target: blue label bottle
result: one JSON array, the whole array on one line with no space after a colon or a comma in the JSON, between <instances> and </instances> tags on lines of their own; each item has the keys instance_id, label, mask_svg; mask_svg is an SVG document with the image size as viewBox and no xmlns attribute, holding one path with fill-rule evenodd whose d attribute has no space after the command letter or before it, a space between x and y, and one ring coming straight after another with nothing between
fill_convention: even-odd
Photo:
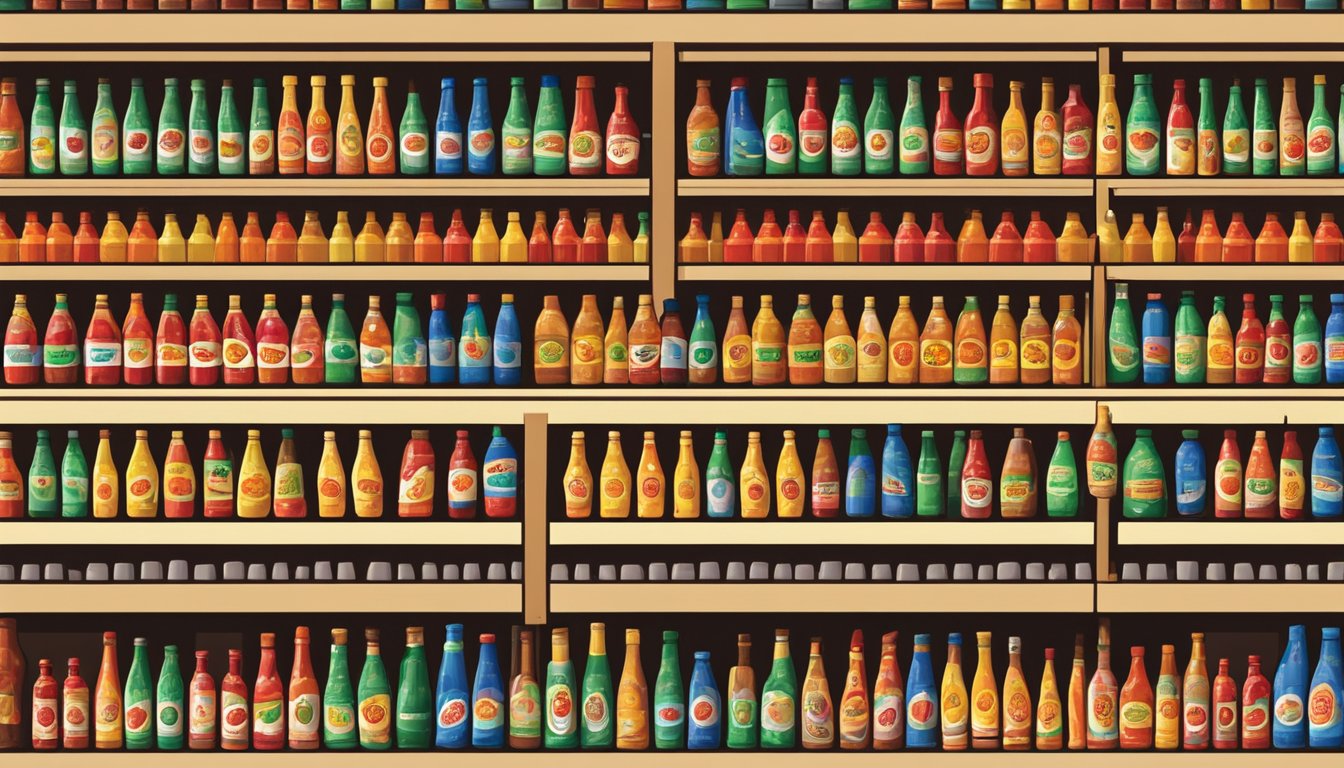
<instances>
[{"instance_id":1,"label":"blue label bottle","mask_svg":"<svg viewBox=\"0 0 1344 768\"><path fill-rule=\"evenodd\" d=\"M930 634L916 634L914 640L914 648L906 690L907 723L906 744L909 749L933 749L939 746L939 722L940 698L936 686L930 652Z\"/></svg>"},{"instance_id":2,"label":"blue label bottle","mask_svg":"<svg viewBox=\"0 0 1344 768\"><path fill-rule=\"evenodd\" d=\"M517 316L514 307L514 294L503 294L501 308L495 324L493 362L495 383L499 385L514 386L519 385L521 378L521 335Z\"/></svg>"},{"instance_id":3,"label":"blue label bottle","mask_svg":"<svg viewBox=\"0 0 1344 768\"><path fill-rule=\"evenodd\" d=\"M902 436L900 424L889 424L882 457L881 502L881 513L883 517L905 518L914 516L914 500L911 489L913 477L910 455Z\"/></svg>"},{"instance_id":4,"label":"blue label bottle","mask_svg":"<svg viewBox=\"0 0 1344 768\"><path fill-rule=\"evenodd\" d=\"M436 126L435 173L441 175L459 175L463 173L463 139L462 126L455 107L455 79L451 77L441 79L441 96Z\"/></svg>"},{"instance_id":5,"label":"blue label bottle","mask_svg":"<svg viewBox=\"0 0 1344 768\"><path fill-rule=\"evenodd\" d=\"M1142 365L1143 383L1148 384L1169 384L1172 380L1172 325L1170 316L1158 293L1149 293L1146 307L1142 319Z\"/></svg>"},{"instance_id":6,"label":"blue label bottle","mask_svg":"<svg viewBox=\"0 0 1344 768\"><path fill-rule=\"evenodd\" d=\"M468 698L463 642L463 624L448 624L437 685L436 702L437 719L435 745L440 748L466 748L469 743L471 711Z\"/></svg>"},{"instance_id":7,"label":"blue label bottle","mask_svg":"<svg viewBox=\"0 0 1344 768\"><path fill-rule=\"evenodd\" d=\"M1326 323L1324 345L1325 358L1324 369L1326 381L1331 384L1344 383L1344 293L1334 293L1330 295L1331 310Z\"/></svg>"},{"instance_id":8,"label":"blue label bottle","mask_svg":"<svg viewBox=\"0 0 1344 768\"><path fill-rule=\"evenodd\" d=\"M688 694L687 719L688 723L687 740L687 748L692 750L705 749L719 749L721 739L721 698L709 663L710 655L708 651L696 651L694 655L694 664Z\"/></svg>"},{"instance_id":9,"label":"blue label bottle","mask_svg":"<svg viewBox=\"0 0 1344 768\"><path fill-rule=\"evenodd\" d=\"M1341 713L1340 699L1344 692L1341 678L1340 631L1339 627L1323 627L1322 632L1321 654L1313 677L1305 711L1309 714L1309 747L1314 748L1338 748L1344 744L1344 717Z\"/></svg>"},{"instance_id":10,"label":"blue label bottle","mask_svg":"<svg viewBox=\"0 0 1344 768\"><path fill-rule=\"evenodd\" d=\"M724 133L726 144L724 155L724 173L730 176L758 176L764 172L764 139L762 131L755 119L748 102L746 78L733 78L729 103L725 120Z\"/></svg>"},{"instance_id":11,"label":"blue label bottle","mask_svg":"<svg viewBox=\"0 0 1344 768\"><path fill-rule=\"evenodd\" d=\"M517 482L517 455L514 448L499 426L494 426L491 440L484 457L482 482L486 517L512 517L516 510Z\"/></svg>"},{"instance_id":12,"label":"blue label bottle","mask_svg":"<svg viewBox=\"0 0 1344 768\"><path fill-rule=\"evenodd\" d=\"M428 379L431 384L455 383L457 367L455 341L446 311L446 294L431 294L431 312L428 328Z\"/></svg>"},{"instance_id":13,"label":"blue label bottle","mask_svg":"<svg viewBox=\"0 0 1344 768\"><path fill-rule=\"evenodd\" d=\"M1344 468L1341 464L1340 449L1335 437L1333 427L1319 427L1318 440L1313 450L1310 470L1311 476L1311 515L1317 518L1335 518L1344 515Z\"/></svg>"},{"instance_id":14,"label":"blue label bottle","mask_svg":"<svg viewBox=\"0 0 1344 768\"><path fill-rule=\"evenodd\" d=\"M1203 514L1206 504L1207 476L1205 452L1198 440L1199 434L1197 430L1182 430L1183 441L1176 454L1175 485L1176 507L1179 515L1194 516Z\"/></svg>"},{"instance_id":15,"label":"blue label bottle","mask_svg":"<svg viewBox=\"0 0 1344 768\"><path fill-rule=\"evenodd\" d=\"M473 79L473 99L467 127L467 168L470 173L476 175L493 175L496 170L496 146L495 133L489 106L487 79L482 77Z\"/></svg>"},{"instance_id":16,"label":"blue label bottle","mask_svg":"<svg viewBox=\"0 0 1344 768\"><path fill-rule=\"evenodd\" d=\"M1305 747L1307 742L1307 715L1306 702L1308 667L1304 625L1292 625L1289 629L1289 638L1287 646L1278 666L1273 685L1274 699L1272 737L1273 746L1277 749L1299 749Z\"/></svg>"},{"instance_id":17,"label":"blue label bottle","mask_svg":"<svg viewBox=\"0 0 1344 768\"><path fill-rule=\"evenodd\" d=\"M472 718L471 746L478 748L498 748L504 746L508 706L508 697L502 687L494 635L489 633L480 635L480 653L472 697L472 713L493 712L494 716L487 721L478 716Z\"/></svg>"},{"instance_id":18,"label":"blue label bottle","mask_svg":"<svg viewBox=\"0 0 1344 768\"><path fill-rule=\"evenodd\" d=\"M845 500L846 516L867 518L874 516L876 503L876 468L867 442L866 429L858 428L852 430L846 481Z\"/></svg>"},{"instance_id":19,"label":"blue label bottle","mask_svg":"<svg viewBox=\"0 0 1344 768\"><path fill-rule=\"evenodd\" d=\"M464 385L487 385L491 382L492 360L491 340L483 311L481 307L479 294L469 294L467 307L461 325L461 336L458 347L458 365L460 382Z\"/></svg>"}]
</instances>

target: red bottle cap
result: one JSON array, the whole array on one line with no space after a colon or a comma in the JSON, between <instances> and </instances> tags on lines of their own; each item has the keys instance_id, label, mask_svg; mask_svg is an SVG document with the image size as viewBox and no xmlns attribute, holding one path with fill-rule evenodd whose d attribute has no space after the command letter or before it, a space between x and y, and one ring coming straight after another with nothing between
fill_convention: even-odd
<instances>
[{"instance_id":1,"label":"red bottle cap","mask_svg":"<svg viewBox=\"0 0 1344 768\"><path fill-rule=\"evenodd\" d=\"M993 87L993 75L989 73L975 73L973 80L974 87Z\"/></svg>"}]
</instances>

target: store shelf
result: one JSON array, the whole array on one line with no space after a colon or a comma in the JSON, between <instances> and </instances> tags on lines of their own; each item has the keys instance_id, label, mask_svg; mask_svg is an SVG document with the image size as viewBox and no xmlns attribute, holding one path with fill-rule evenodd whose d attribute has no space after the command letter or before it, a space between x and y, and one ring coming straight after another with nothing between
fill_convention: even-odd
<instances>
[{"instance_id":1,"label":"store shelf","mask_svg":"<svg viewBox=\"0 0 1344 768\"><path fill-rule=\"evenodd\" d=\"M1224 390L1203 389L1186 392L1171 388L1136 388L1132 399L1120 400L1109 399L1110 391L1100 401L1110 407L1113 423L1134 426L1166 424L1194 427L1205 425L1293 425L1302 430L1313 430L1315 425L1327 425L1337 423L1341 412L1339 399L1322 399L1333 395L1338 396L1338 388L1302 387L1284 392L1279 388L1230 387Z\"/></svg>"},{"instance_id":2,"label":"store shelf","mask_svg":"<svg viewBox=\"0 0 1344 768\"><path fill-rule=\"evenodd\" d=\"M297 387L232 389L176 388L86 388L63 389L58 397L51 394L57 389L3 390L5 398L15 403L30 392L35 399L24 399L21 408L9 408L0 418L5 424L88 424L92 425L207 424L270 425L271 430L294 425L341 425L400 424L420 426L478 424L521 424L524 412L546 405L512 400L474 400L467 409L450 407L465 397L464 390L413 388L401 397L388 397L401 391L387 389L345 390L355 397L334 396L325 388L302 389ZM350 407L351 401L358 401L358 407Z\"/></svg>"},{"instance_id":3,"label":"store shelf","mask_svg":"<svg viewBox=\"0 0 1344 768\"><path fill-rule=\"evenodd\" d=\"M522 587L514 583L310 583L107 583L0 584L0 605L9 613L253 613L334 612L421 613L428 609L444 613L515 613L521 610Z\"/></svg>"},{"instance_id":4,"label":"store shelf","mask_svg":"<svg viewBox=\"0 0 1344 768\"><path fill-rule=\"evenodd\" d=\"M1107 280L1202 282L1233 282L1250 281L1257 282L1280 281L1344 281L1344 264L1123 264L1104 266Z\"/></svg>"},{"instance_id":5,"label":"store shelf","mask_svg":"<svg viewBox=\"0 0 1344 768\"><path fill-rule=\"evenodd\" d=\"M42 179L28 178L7 180L0 187L0 197L113 197L117 196L192 197L202 196L257 197L309 196L336 197L477 197L481 196L528 197L649 196L650 180L637 178L511 178L439 177L412 178L397 176L377 177L258 177L226 178L187 177L116 177L101 179L83 177Z\"/></svg>"},{"instance_id":6,"label":"store shelf","mask_svg":"<svg viewBox=\"0 0 1344 768\"><path fill-rule=\"evenodd\" d=\"M114 53L86 48L82 50L7 50L4 57L6 62L105 62L110 60L145 62L342 62L453 63L458 62L501 63L524 62L648 62L652 59L650 50L522 50L457 48L449 50L316 50L308 48L284 51L222 48L177 50L139 50ZM313 16L312 26L331 21ZM6 22L15 17L7 13Z\"/></svg>"},{"instance_id":7,"label":"store shelf","mask_svg":"<svg viewBox=\"0 0 1344 768\"><path fill-rule=\"evenodd\" d=\"M553 583L550 588L550 606L553 613L788 613L807 612L830 613L1035 613L1043 612L1084 613L1093 611L1093 584L1007 583L764 583L723 583L679 582L671 583Z\"/></svg>"},{"instance_id":8,"label":"store shelf","mask_svg":"<svg viewBox=\"0 0 1344 768\"><path fill-rule=\"evenodd\" d=\"M250 281L325 281L336 280L373 283L387 281L480 282L494 281L505 282L536 281L561 282L646 281L650 278L648 264L433 264L375 264L359 263L263 264L157 264L21 264L0 266L0 278L10 282L58 281L62 282L149 281L233 282Z\"/></svg>"},{"instance_id":9,"label":"store shelf","mask_svg":"<svg viewBox=\"0 0 1344 768\"><path fill-rule=\"evenodd\" d=\"M1327 520L1212 520L1160 520L1119 522L1117 544L1126 545L1219 546L1226 545L1260 546L1297 545L1344 545L1344 523Z\"/></svg>"},{"instance_id":10,"label":"store shelf","mask_svg":"<svg viewBox=\"0 0 1344 768\"><path fill-rule=\"evenodd\" d=\"M28 545L97 546L135 545L235 546L280 545L305 546L463 546L522 545L522 527L520 522L385 520L328 520L311 518L299 521L271 519L253 520L226 519L220 520L134 520L123 518L108 520L0 521L0 547Z\"/></svg>"},{"instance_id":11,"label":"store shelf","mask_svg":"<svg viewBox=\"0 0 1344 768\"><path fill-rule=\"evenodd\" d=\"M1124 50L1121 61L1128 63L1196 62L1201 63L1263 63L1272 62L1331 63L1344 62L1344 51L1335 50L1261 50Z\"/></svg>"},{"instance_id":12,"label":"store shelf","mask_svg":"<svg viewBox=\"0 0 1344 768\"><path fill-rule=\"evenodd\" d=\"M810 62L879 63L914 62L975 62L979 63L1016 62L1097 62L1096 50L915 50L907 49L885 50L752 50L728 49L724 50L697 50L680 52L679 59L684 62L739 62L743 63Z\"/></svg>"},{"instance_id":13,"label":"store shelf","mask_svg":"<svg viewBox=\"0 0 1344 768\"><path fill-rule=\"evenodd\" d=\"M734 177L683 179L677 181L677 194L683 197L722 197L783 196L796 199L804 190L809 197L874 197L909 196L913 197L988 196L1067 197L1094 196L1094 184L1092 178L1002 178L998 177L910 178L893 176L884 178Z\"/></svg>"},{"instance_id":14,"label":"store shelf","mask_svg":"<svg viewBox=\"0 0 1344 768\"><path fill-rule=\"evenodd\" d=\"M677 279L685 281L759 281L766 282L879 280L901 282L952 282L957 281L1010 282L1086 282L1092 279L1092 266L1088 264L950 264L696 264L678 266Z\"/></svg>"},{"instance_id":15,"label":"store shelf","mask_svg":"<svg viewBox=\"0 0 1344 768\"><path fill-rule=\"evenodd\" d=\"M832 545L1093 545L1093 523L1077 521L926 521L902 520L863 521L837 519L784 521L778 520L733 521L729 520L628 521L594 520L582 522L554 522L549 524L549 544L554 545L766 545L789 546Z\"/></svg>"},{"instance_id":16,"label":"store shelf","mask_svg":"<svg viewBox=\"0 0 1344 768\"><path fill-rule=\"evenodd\" d=\"M1253 197L1296 196L1331 197L1344 195L1344 186L1338 178L1276 177L1233 177L1215 178L1181 177L1170 178L1153 177L1149 178L1124 178L1098 179L1098 185L1103 184L1118 196L1143 197L1203 197L1226 196Z\"/></svg>"},{"instance_id":17,"label":"store shelf","mask_svg":"<svg viewBox=\"0 0 1344 768\"><path fill-rule=\"evenodd\" d=\"M1336 611L1344 601L1344 582L1329 583L1295 582L1269 583L1242 582L1228 583L1169 583L1105 583L1097 585L1097 612L1102 613L1179 613L1183 614L1216 613L1250 614L1263 613L1281 613L1304 614Z\"/></svg>"}]
</instances>

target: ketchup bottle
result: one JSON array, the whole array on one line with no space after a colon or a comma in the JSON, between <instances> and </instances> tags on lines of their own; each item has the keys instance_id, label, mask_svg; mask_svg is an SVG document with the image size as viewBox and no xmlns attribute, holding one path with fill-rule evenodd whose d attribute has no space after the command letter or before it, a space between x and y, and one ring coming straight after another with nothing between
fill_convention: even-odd
<instances>
[{"instance_id":1,"label":"ketchup bottle","mask_svg":"<svg viewBox=\"0 0 1344 768\"><path fill-rule=\"evenodd\" d=\"M457 430L456 441L449 463L448 484L448 501L449 517L453 519L472 519L476 516L477 510L479 481L478 465L471 448L468 430Z\"/></svg>"},{"instance_id":2,"label":"ketchup bottle","mask_svg":"<svg viewBox=\"0 0 1344 768\"><path fill-rule=\"evenodd\" d=\"M160 316L155 345L156 351L156 383L160 385L179 386L187 381L188 371L187 328L178 310L176 293L165 294L163 310Z\"/></svg>"},{"instance_id":3,"label":"ketchup bottle","mask_svg":"<svg viewBox=\"0 0 1344 768\"><path fill-rule=\"evenodd\" d=\"M546 214L542 211L537 211L535 215L534 224L528 245L528 263L551 263L553 259L551 240L546 228Z\"/></svg>"},{"instance_id":4,"label":"ketchup bottle","mask_svg":"<svg viewBox=\"0 0 1344 768\"><path fill-rule=\"evenodd\" d=\"M290 333L287 325L277 310L275 294L264 294L264 305L256 326L257 379L260 384L284 384L288 382L290 361L289 356Z\"/></svg>"},{"instance_id":5,"label":"ketchup bottle","mask_svg":"<svg viewBox=\"0 0 1344 768\"><path fill-rule=\"evenodd\" d=\"M27 308L27 297L23 294L16 294L13 312L7 324L4 342L4 378L7 385L30 385L38 382L43 359L35 323Z\"/></svg>"},{"instance_id":6,"label":"ketchup bottle","mask_svg":"<svg viewBox=\"0 0 1344 768\"><path fill-rule=\"evenodd\" d=\"M188 358L190 384L194 386L211 386L218 383L222 363L221 348L221 333L209 310L207 294L196 295L196 305L190 322Z\"/></svg>"},{"instance_id":7,"label":"ketchup bottle","mask_svg":"<svg viewBox=\"0 0 1344 768\"><path fill-rule=\"evenodd\" d=\"M790 210L788 223L783 234L783 260L787 263L802 263L806 261L805 252L806 235L801 225L799 210Z\"/></svg>"},{"instance_id":8,"label":"ketchup bottle","mask_svg":"<svg viewBox=\"0 0 1344 768\"><path fill-rule=\"evenodd\" d=\"M945 228L942 212L933 212L930 227L924 238L924 244L923 259L924 263L954 263L956 259L956 243Z\"/></svg>"},{"instance_id":9,"label":"ketchup bottle","mask_svg":"<svg viewBox=\"0 0 1344 768\"><path fill-rule=\"evenodd\" d=\"M1344 249L1344 238L1339 227L1334 220L1334 213L1324 212L1321 216L1320 222L1313 238L1313 263L1339 263Z\"/></svg>"},{"instance_id":10,"label":"ketchup bottle","mask_svg":"<svg viewBox=\"0 0 1344 768\"><path fill-rule=\"evenodd\" d=\"M90 212L84 211L79 214L79 224L73 239L73 259L75 263L99 263L100 236L92 224Z\"/></svg>"},{"instance_id":11,"label":"ketchup bottle","mask_svg":"<svg viewBox=\"0 0 1344 768\"><path fill-rule=\"evenodd\" d=\"M1303 454L1297 439L1296 430L1285 430L1283 437L1283 446L1280 457L1278 490L1279 494L1279 516L1284 519L1302 519L1307 493L1307 480L1303 473Z\"/></svg>"},{"instance_id":12,"label":"ketchup bottle","mask_svg":"<svg viewBox=\"0 0 1344 768\"><path fill-rule=\"evenodd\" d=\"M595 78L591 76L579 76L576 81L576 91L574 112L569 138L568 169L571 176L593 176L598 175L603 154L603 139L599 130L593 97Z\"/></svg>"},{"instance_id":13,"label":"ketchup bottle","mask_svg":"<svg viewBox=\"0 0 1344 768\"><path fill-rule=\"evenodd\" d=\"M1242 719L1241 745L1244 750L1255 750L1268 749L1271 745L1271 686L1269 680L1260 672L1261 658L1257 655L1249 655L1247 677L1242 689L1241 700Z\"/></svg>"},{"instance_id":14,"label":"ketchup bottle","mask_svg":"<svg viewBox=\"0 0 1344 768\"><path fill-rule=\"evenodd\" d=\"M256 342L251 326L241 310L241 297L237 295L229 295L229 307L222 330L223 381L227 385L248 385L256 382Z\"/></svg>"},{"instance_id":15,"label":"ketchup bottle","mask_svg":"<svg viewBox=\"0 0 1344 768\"><path fill-rule=\"evenodd\" d=\"M1236 749L1238 744L1237 712L1238 706L1238 691L1229 671L1229 658L1219 658L1218 671L1213 683L1212 694L1212 717L1213 725L1211 741L1215 750Z\"/></svg>"},{"instance_id":16,"label":"ketchup bottle","mask_svg":"<svg viewBox=\"0 0 1344 768\"><path fill-rule=\"evenodd\" d=\"M430 433L426 430L412 430L411 437L405 446L400 468L398 494L398 517L430 517L433 510L435 456L428 438Z\"/></svg>"},{"instance_id":17,"label":"ketchup bottle","mask_svg":"<svg viewBox=\"0 0 1344 768\"><path fill-rule=\"evenodd\" d=\"M70 657L67 662L67 675L63 683L63 701L61 721L66 724L62 731L62 748L69 750L80 750L87 749L89 745L89 729L91 706L88 686L80 674L80 661L78 657Z\"/></svg>"},{"instance_id":18,"label":"ketchup bottle","mask_svg":"<svg viewBox=\"0 0 1344 768\"><path fill-rule=\"evenodd\" d=\"M1241 325L1236 335L1235 346L1235 384L1257 384L1261 382L1264 371L1265 329L1256 314L1254 294L1246 293L1243 297L1244 306Z\"/></svg>"},{"instance_id":19,"label":"ketchup bottle","mask_svg":"<svg viewBox=\"0 0 1344 768\"><path fill-rule=\"evenodd\" d=\"M618 84L615 88L615 106L607 125L606 148L606 174L613 176L630 176L637 175L639 170L640 138L639 130L629 111L628 104L628 87Z\"/></svg>"},{"instance_id":20,"label":"ketchup bottle","mask_svg":"<svg viewBox=\"0 0 1344 768\"><path fill-rule=\"evenodd\" d=\"M952 110L951 104L952 78L941 76L938 80L939 106L936 114L933 144L933 172L938 176L960 175L965 171L964 156L964 140L962 123Z\"/></svg>"},{"instance_id":21,"label":"ketchup bottle","mask_svg":"<svg viewBox=\"0 0 1344 768\"><path fill-rule=\"evenodd\" d=\"M89 385L102 386L114 386L120 383L122 360L122 338L120 330L108 306L108 295L98 294L95 300L95 308L86 333L84 343L85 383Z\"/></svg>"},{"instance_id":22,"label":"ketchup bottle","mask_svg":"<svg viewBox=\"0 0 1344 768\"><path fill-rule=\"evenodd\" d=\"M42 368L44 381L48 384L68 385L77 383L79 376L80 355L76 329L74 321L68 310L67 295L59 292L56 296L56 303L47 325L44 337L42 351Z\"/></svg>"},{"instance_id":23,"label":"ketchup bottle","mask_svg":"<svg viewBox=\"0 0 1344 768\"><path fill-rule=\"evenodd\" d=\"M57 749L60 721L58 711L58 685L52 673L51 660L43 658L38 661L39 674L33 686L32 695L33 708L32 745L35 750L53 750ZM21 686L22 680L14 682Z\"/></svg>"},{"instance_id":24,"label":"ketchup bottle","mask_svg":"<svg viewBox=\"0 0 1344 768\"><path fill-rule=\"evenodd\" d=\"M132 293L130 307L123 323L122 331L123 349L123 378L126 384L135 385L147 385L153 382L154 374L154 331L145 313L142 293Z\"/></svg>"},{"instance_id":25,"label":"ketchup bottle","mask_svg":"<svg viewBox=\"0 0 1344 768\"><path fill-rule=\"evenodd\" d=\"M1265 337L1266 361L1273 361L1273 364L1265 364L1263 372L1263 382L1268 385L1283 385L1289 383L1292 368L1291 361L1293 346L1292 329L1280 310L1276 312L1276 307L1272 306L1269 321L1265 326ZM1282 296L1275 294L1270 296L1273 305L1276 298L1281 307Z\"/></svg>"},{"instance_id":26,"label":"ketchup bottle","mask_svg":"<svg viewBox=\"0 0 1344 768\"><path fill-rule=\"evenodd\" d=\"M858 258L859 263L888 263L893 250L893 237L883 222L880 212L874 211L870 213L870 220L859 239Z\"/></svg>"},{"instance_id":27,"label":"ketchup bottle","mask_svg":"<svg viewBox=\"0 0 1344 768\"><path fill-rule=\"evenodd\" d=\"M1242 516L1243 488L1243 469L1235 430L1225 430L1223 441L1214 473L1215 495L1215 517L1220 518L1238 518Z\"/></svg>"},{"instance_id":28,"label":"ketchup bottle","mask_svg":"<svg viewBox=\"0 0 1344 768\"><path fill-rule=\"evenodd\" d=\"M983 434L981 430L970 430L966 456L962 469L961 486L961 516L967 519L985 519L991 517L993 502L993 480L983 441Z\"/></svg>"},{"instance_id":29,"label":"ketchup bottle","mask_svg":"<svg viewBox=\"0 0 1344 768\"><path fill-rule=\"evenodd\" d=\"M1000 224L996 228L990 240L988 248L988 262L993 263L1020 263L1024 260L1023 251L1023 239L1015 225L1014 218L1011 211L1003 211Z\"/></svg>"},{"instance_id":30,"label":"ketchup bottle","mask_svg":"<svg viewBox=\"0 0 1344 768\"><path fill-rule=\"evenodd\" d=\"M724 263L750 263L752 259L752 252L755 239L747 222L744 210L739 208L736 212L735 220L728 236L724 241Z\"/></svg>"},{"instance_id":31,"label":"ketchup bottle","mask_svg":"<svg viewBox=\"0 0 1344 768\"><path fill-rule=\"evenodd\" d=\"M551 235L553 259L555 263L578 263L581 240L574 226L568 209L562 207L559 211L556 225Z\"/></svg>"},{"instance_id":32,"label":"ketchup bottle","mask_svg":"<svg viewBox=\"0 0 1344 768\"><path fill-rule=\"evenodd\" d=\"M999 120L992 103L993 75L988 73L978 73L974 75L975 97L972 109L965 120L964 137L967 176L994 176L999 170Z\"/></svg>"},{"instance_id":33,"label":"ketchup bottle","mask_svg":"<svg viewBox=\"0 0 1344 768\"><path fill-rule=\"evenodd\" d=\"M837 462L830 436L829 430L822 429L818 431L818 443L812 471L812 515L818 518L833 518L839 516L840 500L840 486Z\"/></svg>"},{"instance_id":34,"label":"ketchup bottle","mask_svg":"<svg viewBox=\"0 0 1344 768\"><path fill-rule=\"evenodd\" d=\"M1062 106L1063 142L1062 174L1073 176L1091 176L1094 172L1094 130L1095 122L1093 114L1082 98L1080 84L1070 84L1068 97Z\"/></svg>"},{"instance_id":35,"label":"ketchup bottle","mask_svg":"<svg viewBox=\"0 0 1344 768\"><path fill-rule=\"evenodd\" d=\"M443 262L450 263L470 263L471 257L472 239L463 222L461 209L454 209L449 226L443 238Z\"/></svg>"},{"instance_id":36,"label":"ketchup bottle","mask_svg":"<svg viewBox=\"0 0 1344 768\"><path fill-rule=\"evenodd\" d=\"M1254 241L1245 223L1243 213L1239 211L1233 213L1231 221L1223 237L1221 258L1223 263L1250 263L1254 256Z\"/></svg>"},{"instance_id":37,"label":"ketchup bottle","mask_svg":"<svg viewBox=\"0 0 1344 768\"><path fill-rule=\"evenodd\" d=\"M1271 519L1278 516L1278 473L1268 447L1266 432L1257 429L1245 470L1244 491L1245 517L1249 519Z\"/></svg>"},{"instance_id":38,"label":"ketchup bottle","mask_svg":"<svg viewBox=\"0 0 1344 768\"><path fill-rule=\"evenodd\" d=\"M752 261L756 263L779 263L784 261L784 245L783 238L784 234L777 221L773 209L768 208L764 210L762 222L752 244Z\"/></svg>"},{"instance_id":39,"label":"ketchup bottle","mask_svg":"<svg viewBox=\"0 0 1344 768\"><path fill-rule=\"evenodd\" d=\"M607 236L602 226L600 214L591 208L587 213L585 219L585 229L580 242L579 248L578 263L607 263Z\"/></svg>"},{"instance_id":40,"label":"ketchup bottle","mask_svg":"<svg viewBox=\"0 0 1344 768\"><path fill-rule=\"evenodd\" d=\"M1054 263L1058 258L1058 247L1057 240L1048 223L1041 219L1040 211L1032 211L1027 229L1023 239L1024 246L1023 261L1027 263Z\"/></svg>"},{"instance_id":41,"label":"ketchup bottle","mask_svg":"<svg viewBox=\"0 0 1344 768\"><path fill-rule=\"evenodd\" d=\"M925 258L925 235L917 223L914 212L907 211L902 214L902 221L897 230L894 240L894 263L916 263L923 262Z\"/></svg>"}]
</instances>

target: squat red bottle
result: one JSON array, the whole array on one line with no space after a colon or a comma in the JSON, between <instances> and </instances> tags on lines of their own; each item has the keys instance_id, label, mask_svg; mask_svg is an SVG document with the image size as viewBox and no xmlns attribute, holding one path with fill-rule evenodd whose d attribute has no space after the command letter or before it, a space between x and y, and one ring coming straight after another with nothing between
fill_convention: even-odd
<instances>
[{"instance_id":1,"label":"squat red bottle","mask_svg":"<svg viewBox=\"0 0 1344 768\"><path fill-rule=\"evenodd\" d=\"M993 479L983 442L983 433L979 430L970 430L965 461L962 468L961 485L961 517L968 519L985 519L991 516L993 508Z\"/></svg>"}]
</instances>

